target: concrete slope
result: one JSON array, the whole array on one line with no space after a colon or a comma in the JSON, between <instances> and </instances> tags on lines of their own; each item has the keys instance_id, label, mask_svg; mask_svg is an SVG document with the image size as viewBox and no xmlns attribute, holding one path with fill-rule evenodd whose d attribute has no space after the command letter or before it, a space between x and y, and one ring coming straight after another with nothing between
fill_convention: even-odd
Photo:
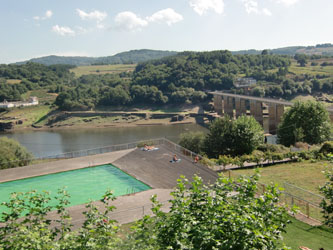
<instances>
[{"instance_id":1,"label":"concrete slope","mask_svg":"<svg viewBox=\"0 0 333 250\"><path fill-rule=\"evenodd\" d=\"M139 180L154 188L165 188L169 189L175 187L180 176L184 175L187 179L192 180L192 178L195 174L203 178L205 183L214 183L218 175L213 171L200 165L194 163L187 157L177 154L177 158L181 158L181 161L176 163L171 163L172 157L175 153L163 145L158 145L159 149L152 151L144 151L139 148L127 154L113 162L114 165Z\"/></svg>"}]
</instances>

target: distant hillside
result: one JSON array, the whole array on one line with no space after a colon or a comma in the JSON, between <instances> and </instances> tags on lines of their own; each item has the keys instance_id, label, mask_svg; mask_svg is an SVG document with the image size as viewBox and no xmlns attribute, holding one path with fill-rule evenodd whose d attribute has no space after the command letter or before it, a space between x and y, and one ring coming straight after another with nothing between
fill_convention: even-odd
<instances>
[{"instance_id":1,"label":"distant hillside","mask_svg":"<svg viewBox=\"0 0 333 250\"><path fill-rule=\"evenodd\" d=\"M159 59L168 56L172 56L178 53L174 51L167 51L153 50L143 49L141 50L133 50L126 52L119 53L113 56L101 57L77 57L57 56L53 55L44 57L30 59L30 60L22 62L18 62L17 64L24 64L28 62L33 62L43 64L45 65L64 64L79 66L91 65L98 64L128 64L137 63L154 59Z\"/></svg>"},{"instance_id":2,"label":"distant hillside","mask_svg":"<svg viewBox=\"0 0 333 250\"><path fill-rule=\"evenodd\" d=\"M328 43L326 44L319 44L315 46L293 46L274 49L269 50L269 52L273 54L286 55L304 54L313 55L333 56L333 44ZM257 50L251 49L253 50L248 50L232 51L233 54L259 54L263 51L259 50Z\"/></svg>"}]
</instances>

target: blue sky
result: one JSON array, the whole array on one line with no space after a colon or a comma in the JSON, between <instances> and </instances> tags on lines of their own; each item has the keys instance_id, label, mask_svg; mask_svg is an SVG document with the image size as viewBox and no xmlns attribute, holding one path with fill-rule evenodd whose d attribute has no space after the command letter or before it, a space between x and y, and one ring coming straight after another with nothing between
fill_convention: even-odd
<instances>
[{"instance_id":1,"label":"blue sky","mask_svg":"<svg viewBox=\"0 0 333 250\"><path fill-rule=\"evenodd\" d=\"M52 55L79 56L107 56L134 49L156 49L182 51L186 50L205 51L224 49L230 50L275 48L296 45L314 45L320 43L333 43L333 0L167 0L95 0L0 0L0 63L9 63L41 56Z\"/></svg>"}]
</instances>

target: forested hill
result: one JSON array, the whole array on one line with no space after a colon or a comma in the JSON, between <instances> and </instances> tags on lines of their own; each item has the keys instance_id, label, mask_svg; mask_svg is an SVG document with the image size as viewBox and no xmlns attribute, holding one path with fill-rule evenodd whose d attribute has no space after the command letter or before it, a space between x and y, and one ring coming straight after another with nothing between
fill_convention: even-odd
<instances>
[{"instance_id":1,"label":"forested hill","mask_svg":"<svg viewBox=\"0 0 333 250\"><path fill-rule=\"evenodd\" d=\"M269 53L281 55L288 55L293 56L296 54L316 55L329 56L333 56L333 44L328 43L326 44L319 44L315 46L295 46L285 47L274 49L269 50ZM250 50L249 50L232 51L232 53L236 55L239 54L248 54L257 55L262 53L262 51L260 50L256 50L252 49Z\"/></svg>"},{"instance_id":2,"label":"forested hill","mask_svg":"<svg viewBox=\"0 0 333 250\"><path fill-rule=\"evenodd\" d=\"M290 98L298 94L327 93L333 93L333 76L331 69L333 65L333 58L328 58L315 55L311 56L299 55L294 61L290 56L269 54L267 50L258 55L234 55L229 51L212 51L210 52L183 52L176 55L138 63L134 71L125 71L120 73L106 74L90 74L77 77L69 70L75 66L69 65L56 65L48 66L29 62L23 65L0 65L0 100L19 100L26 92L40 89L57 95L55 104L62 110L90 110L98 106L159 105L167 104L202 103L208 100L207 91L222 90L229 90L235 93L243 94L243 89L235 89L233 82L240 77L251 77L257 80L257 84L251 91L251 95L278 98ZM11 84L13 79L17 84Z\"/></svg>"},{"instance_id":3,"label":"forested hill","mask_svg":"<svg viewBox=\"0 0 333 250\"><path fill-rule=\"evenodd\" d=\"M86 65L101 64L133 64L150 60L159 59L167 56L171 56L177 54L177 52L173 51L150 50L146 49L142 49L140 50L133 50L116 54L116 55L104 57L77 57L57 56L53 55L44 57L30 59L30 60L22 62L18 62L17 64L24 64L28 62L33 62L42 64L47 65L62 64L80 66Z\"/></svg>"}]
</instances>

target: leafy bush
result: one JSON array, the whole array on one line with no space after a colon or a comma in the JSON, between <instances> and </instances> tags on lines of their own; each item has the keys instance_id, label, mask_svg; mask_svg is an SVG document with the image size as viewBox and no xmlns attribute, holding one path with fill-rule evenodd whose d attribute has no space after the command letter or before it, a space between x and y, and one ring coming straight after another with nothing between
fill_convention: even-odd
<instances>
[{"instance_id":1,"label":"leafy bush","mask_svg":"<svg viewBox=\"0 0 333 250\"><path fill-rule=\"evenodd\" d=\"M306 150L310 148L308 147L310 147L308 143L302 142L296 142L294 146L297 148L302 149L306 149Z\"/></svg>"},{"instance_id":2,"label":"leafy bush","mask_svg":"<svg viewBox=\"0 0 333 250\"><path fill-rule=\"evenodd\" d=\"M12 139L10 139L6 137L1 137L0 140L0 169L14 168L15 167L28 165L32 160L33 159L33 155L27 151L27 149L19 144L18 142Z\"/></svg>"},{"instance_id":3,"label":"leafy bush","mask_svg":"<svg viewBox=\"0 0 333 250\"><path fill-rule=\"evenodd\" d=\"M233 121L227 115L222 118L216 119L211 125L209 129L210 130L205 139L204 146L204 151L209 157L213 157L217 158L220 155L232 155L234 156L246 154L250 154L254 150L262 143L264 139L263 130L261 126L253 117L241 116L237 120Z\"/></svg>"},{"instance_id":4,"label":"leafy bush","mask_svg":"<svg viewBox=\"0 0 333 250\"><path fill-rule=\"evenodd\" d=\"M205 135L203 132L191 132L187 133L182 133L180 136L180 140L179 144L185 148L190 150L196 153L201 153L202 151Z\"/></svg>"},{"instance_id":5,"label":"leafy bush","mask_svg":"<svg viewBox=\"0 0 333 250\"><path fill-rule=\"evenodd\" d=\"M306 102L296 102L290 109L285 112L283 116L282 121L279 125L278 130L278 139L280 143L286 146L290 146L296 142L305 142L311 144L316 144L321 143L329 139L331 134L331 127L330 120L327 109L321 103L317 102L308 101Z\"/></svg>"},{"instance_id":6,"label":"leafy bush","mask_svg":"<svg viewBox=\"0 0 333 250\"><path fill-rule=\"evenodd\" d=\"M284 153L289 151L289 148L288 148L281 144L262 144L258 146L257 150L259 150L263 152L267 152L268 151L276 153Z\"/></svg>"},{"instance_id":7,"label":"leafy bush","mask_svg":"<svg viewBox=\"0 0 333 250\"><path fill-rule=\"evenodd\" d=\"M327 179L327 182L322 186L320 188L321 193L324 195L324 198L320 204L320 205L322 209L322 213L324 214L325 224L329 226L329 227L333 227L333 169L331 170L327 170L325 171L325 175Z\"/></svg>"},{"instance_id":8,"label":"leafy bush","mask_svg":"<svg viewBox=\"0 0 333 250\"><path fill-rule=\"evenodd\" d=\"M319 151L319 152L324 154L333 153L333 141L327 141L325 142L324 142Z\"/></svg>"},{"instance_id":9,"label":"leafy bush","mask_svg":"<svg viewBox=\"0 0 333 250\"><path fill-rule=\"evenodd\" d=\"M161 204L153 198L154 205L153 209L154 217L147 216L136 225L134 232L129 240L133 244L130 249L249 249L281 249L281 233L285 231L285 227L288 222L288 216L285 207L277 205L279 193L276 187L267 187L265 193L260 196L256 196L258 175L254 175L249 180L242 177L235 180L221 177L213 184L206 186L200 177L194 177L192 184L183 178L179 181L176 189L172 193L173 199L170 200L171 206L170 211L166 213L161 210ZM234 192L238 194L230 196Z\"/></svg>"}]
</instances>

